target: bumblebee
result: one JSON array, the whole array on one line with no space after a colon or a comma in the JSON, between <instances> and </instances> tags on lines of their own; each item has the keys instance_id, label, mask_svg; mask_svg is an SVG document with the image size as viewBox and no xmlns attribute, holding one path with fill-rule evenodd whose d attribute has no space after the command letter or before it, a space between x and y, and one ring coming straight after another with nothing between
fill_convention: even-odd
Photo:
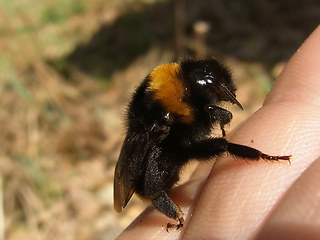
<instances>
[{"instance_id":1,"label":"bumblebee","mask_svg":"<svg viewBox=\"0 0 320 240\"><path fill-rule=\"evenodd\" d=\"M177 224L168 223L167 229L173 227L179 228L183 226L184 220L183 213L179 206L172 201L169 195L171 189L178 180L181 168L192 159L205 160L219 156L226 152L234 156L250 160L290 160L290 156L270 156L250 147L229 142L225 138L224 126L232 120L232 113L218 105L222 102L229 102L236 105L243 110L242 106L236 98L235 93L236 89L229 70L223 65L213 58L197 60L188 59L175 63L164 64L157 67L147 76L136 90L127 109L127 134L115 169L114 184L114 209L120 213L135 192L142 197L150 200L155 208L170 218L176 220ZM214 126L220 126L223 137L209 137Z\"/></svg>"}]
</instances>

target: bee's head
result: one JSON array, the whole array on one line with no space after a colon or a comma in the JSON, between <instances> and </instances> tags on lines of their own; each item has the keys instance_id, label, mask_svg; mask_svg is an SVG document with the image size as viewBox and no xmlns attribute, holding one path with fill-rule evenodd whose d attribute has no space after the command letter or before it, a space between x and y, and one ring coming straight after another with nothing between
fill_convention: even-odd
<instances>
[{"instance_id":1,"label":"bee's head","mask_svg":"<svg viewBox=\"0 0 320 240\"><path fill-rule=\"evenodd\" d=\"M207 104L216 104L222 101L227 101L237 105L242 109L243 109L241 105L236 98L235 92L236 88L234 84L229 70L224 66L214 59L212 57L211 59L199 60L186 60L181 62L180 64L182 72L182 76L185 82L185 86L190 89L187 89L193 100L200 104L204 103Z\"/></svg>"}]
</instances>

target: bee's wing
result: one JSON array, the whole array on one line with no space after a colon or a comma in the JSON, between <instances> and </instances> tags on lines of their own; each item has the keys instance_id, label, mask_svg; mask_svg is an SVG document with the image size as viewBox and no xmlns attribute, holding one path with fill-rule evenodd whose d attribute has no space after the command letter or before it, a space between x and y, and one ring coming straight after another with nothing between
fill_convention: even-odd
<instances>
[{"instance_id":1,"label":"bee's wing","mask_svg":"<svg viewBox=\"0 0 320 240\"><path fill-rule=\"evenodd\" d=\"M145 163L148 157L150 151L152 151L153 147L159 144L168 133L170 128L160 128L154 125L148 129L147 129L142 133L132 133L128 132L127 136L124 141L120 155L116 166L114 178L114 207L116 211L121 212L128 202L135 191L135 185L140 176L144 171L146 164Z\"/></svg>"},{"instance_id":2,"label":"bee's wing","mask_svg":"<svg viewBox=\"0 0 320 240\"><path fill-rule=\"evenodd\" d=\"M119 158L116 166L114 178L114 207L116 211L121 212L122 210L127 204L135 190L134 187L135 180L137 179L138 175L135 171L141 168L141 162L146 151L144 148L145 144L143 136L139 135L131 136L131 134L128 134L124 141Z\"/></svg>"}]
</instances>

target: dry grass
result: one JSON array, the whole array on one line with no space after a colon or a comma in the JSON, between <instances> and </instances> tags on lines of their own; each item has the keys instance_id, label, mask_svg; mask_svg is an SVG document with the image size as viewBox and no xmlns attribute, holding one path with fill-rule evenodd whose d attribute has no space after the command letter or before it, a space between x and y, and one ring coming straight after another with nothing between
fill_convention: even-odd
<instances>
[{"instance_id":1,"label":"dry grass","mask_svg":"<svg viewBox=\"0 0 320 240\"><path fill-rule=\"evenodd\" d=\"M18 3L3 1L0 5L0 161L0 240L5 235L9 240L24 239L112 239L143 209L143 205L134 199L124 214L118 215L113 212L112 191L113 172L124 135L122 123L124 109L130 93L137 84L154 66L174 59L173 42L173 25L168 27L161 24L162 18L161 11L168 9L167 1L146 1L111 0L107 2L101 0L83 1L44 1L29 0ZM231 33L227 31L221 31L221 35L214 34L207 39L219 46L208 47L208 52L221 56L233 68L239 87L239 98L248 111L237 115L232 126L243 120L259 107L273 79L272 70L280 68L293 47L275 60L261 63L253 59L251 51L241 56L241 51L236 51L237 59L227 52L236 46L225 45L225 40ZM202 12L200 5L206 4L205 0L194 7L190 7L188 25L192 25L193 17ZM297 47L306 34L303 30L292 36ZM193 35L187 35L189 53L193 55ZM262 41L257 50L266 46L270 43ZM145 23L140 29L131 23ZM316 16L311 7L308 16ZM237 32L235 25L231 22L231 30ZM215 19L213 32L218 29L215 25L219 20ZM133 28L138 30L129 32L136 35L125 35ZM254 34L249 36L249 42L254 38ZM251 56L247 59L242 59L247 54ZM244 29L247 33L255 29ZM171 21L170 15L165 21ZM207 18L207 11L202 18ZM143 38L143 46L139 43Z\"/></svg>"}]
</instances>

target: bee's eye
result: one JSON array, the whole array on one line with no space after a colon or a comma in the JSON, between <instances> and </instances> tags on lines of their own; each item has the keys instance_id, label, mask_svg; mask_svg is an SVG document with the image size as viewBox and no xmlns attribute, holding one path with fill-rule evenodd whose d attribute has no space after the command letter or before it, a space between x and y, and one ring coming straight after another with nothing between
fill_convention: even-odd
<instances>
[{"instance_id":1,"label":"bee's eye","mask_svg":"<svg viewBox=\"0 0 320 240\"><path fill-rule=\"evenodd\" d=\"M214 80L214 77L211 75L206 75L202 78L197 80L197 83L200 85L204 86L210 84L212 84Z\"/></svg>"}]
</instances>

